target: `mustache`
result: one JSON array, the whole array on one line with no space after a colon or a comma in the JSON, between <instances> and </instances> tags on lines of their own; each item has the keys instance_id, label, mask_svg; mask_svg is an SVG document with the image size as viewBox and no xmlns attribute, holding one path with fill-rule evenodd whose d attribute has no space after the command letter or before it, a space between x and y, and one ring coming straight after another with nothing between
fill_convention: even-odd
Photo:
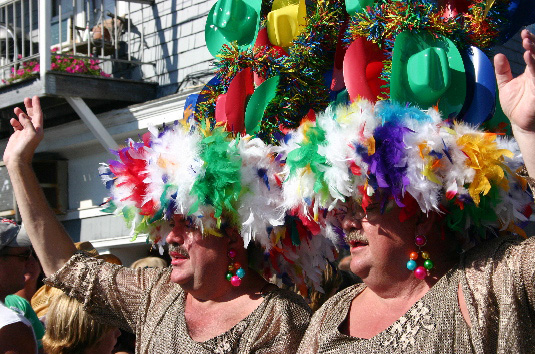
<instances>
[{"instance_id":1,"label":"mustache","mask_svg":"<svg viewBox=\"0 0 535 354\"><path fill-rule=\"evenodd\" d=\"M345 235L345 240L348 245L352 242L358 242L367 244L369 243L367 238L362 231L358 230L354 230L347 233Z\"/></svg>"},{"instance_id":2,"label":"mustache","mask_svg":"<svg viewBox=\"0 0 535 354\"><path fill-rule=\"evenodd\" d=\"M168 248L168 253L175 252L180 254L186 257L189 257L189 254L186 249L178 245L169 245Z\"/></svg>"}]
</instances>

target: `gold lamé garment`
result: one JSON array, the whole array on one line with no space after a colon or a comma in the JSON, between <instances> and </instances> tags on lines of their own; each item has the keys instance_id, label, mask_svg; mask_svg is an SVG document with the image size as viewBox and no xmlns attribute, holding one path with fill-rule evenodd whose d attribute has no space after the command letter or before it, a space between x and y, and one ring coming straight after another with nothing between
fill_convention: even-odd
<instances>
[{"instance_id":1,"label":"gold lam\u00e9 garment","mask_svg":"<svg viewBox=\"0 0 535 354\"><path fill-rule=\"evenodd\" d=\"M159 268L132 269L108 263L80 254L75 254L63 267L46 280L47 284L57 287L84 304L84 308L104 322L120 327L136 334L136 353L159 354L193 353L197 354L254 353L295 353L310 320L311 311L302 298L292 292L274 287L263 295L264 299L254 311L228 331L204 342L195 342L189 335L184 315L185 293L181 287L169 280L171 268Z\"/></svg>"},{"instance_id":2,"label":"gold lam\u00e9 garment","mask_svg":"<svg viewBox=\"0 0 535 354\"><path fill-rule=\"evenodd\" d=\"M499 238L477 246L462 256L459 264L440 279L433 287L400 318L384 331L369 339L364 339L343 335L338 329L347 316L351 302L365 287L364 283L355 285L342 291L331 298L314 314L309 327L298 350L298 354L319 353L514 353L535 353L535 238L522 239L509 237ZM459 284L461 284L470 317L471 327L465 322L460 310L457 293Z\"/></svg>"}]
</instances>

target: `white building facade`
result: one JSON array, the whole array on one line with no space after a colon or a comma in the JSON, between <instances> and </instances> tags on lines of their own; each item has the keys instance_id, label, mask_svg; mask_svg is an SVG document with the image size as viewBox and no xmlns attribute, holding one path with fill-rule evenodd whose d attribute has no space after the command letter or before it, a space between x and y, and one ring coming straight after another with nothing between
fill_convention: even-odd
<instances>
[{"instance_id":1,"label":"white building facade","mask_svg":"<svg viewBox=\"0 0 535 354\"><path fill-rule=\"evenodd\" d=\"M130 232L122 218L102 212L100 205L107 196L107 191L98 174L98 164L114 158L108 150L114 143L121 145L129 138L136 139L151 125L171 124L182 117L186 97L197 90L214 75L211 65L213 58L206 48L204 34L206 16L216 0L159 0L153 1L65 0L17 0L0 3L0 34L0 71L4 70L4 79L10 75L11 67L20 68L23 61L38 60L43 67L44 48L53 47L52 60L57 53L75 58L92 53L101 61L100 68L112 78L83 78L75 75L69 78L46 71L31 79L0 87L1 131L0 150L4 149L10 130L6 124L14 106L21 104L24 97L36 94L42 97L45 109L45 137L37 152L37 158L58 163L52 165L54 181L43 186L50 188L55 197L58 216L74 241L91 241L100 253L114 253L127 265L139 258L147 255L150 246L141 238L131 242ZM5 168L0 173L3 185L0 195L0 215L18 218ZM505 53L511 60L514 72L518 74L523 67L520 42L517 36L497 50ZM47 17L37 10L48 4L52 9ZM100 43L98 38L99 26L105 40ZM122 21L120 31L113 28Z\"/></svg>"}]
</instances>

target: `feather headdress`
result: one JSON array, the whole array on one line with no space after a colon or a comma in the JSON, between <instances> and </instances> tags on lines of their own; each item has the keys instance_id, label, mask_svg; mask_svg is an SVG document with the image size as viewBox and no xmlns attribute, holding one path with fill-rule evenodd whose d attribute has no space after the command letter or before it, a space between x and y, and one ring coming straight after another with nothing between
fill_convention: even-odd
<instances>
[{"instance_id":1,"label":"feather headdress","mask_svg":"<svg viewBox=\"0 0 535 354\"><path fill-rule=\"evenodd\" d=\"M533 201L525 179L517 173L523 166L518 146L513 140L465 123L454 121L470 110L447 112L448 118L435 108L420 110L414 102L388 103L392 67L397 69L401 62L393 59L394 44L399 36L419 50L419 42L432 47L438 58L441 51L480 45L484 50L493 44L505 22L504 18L509 0L475 0L464 12L448 15L434 2L423 0L379 1L349 18L342 0L320 0L307 3L306 26L295 35L291 46L283 49L272 45L223 45L216 60L217 75L203 88L184 119L160 130L152 127L137 143L129 139L125 147L116 151L117 159L101 166L100 173L111 193L107 209L123 216L131 227L133 235L146 235L154 244L164 245L168 222L174 214L188 215L208 235L221 236L219 229L223 218L240 230L245 246L255 241L264 249L264 273L297 283L303 289L310 284L319 289L323 269L336 255L344 237L336 215L341 203L350 198L359 199L364 207L374 198L398 204L405 218L419 211L442 213L448 228L459 233L485 235L486 230L505 230L522 234L522 226L532 217ZM348 49L352 42L362 44L364 37L368 43L365 47L384 52L371 62L357 51ZM464 70L447 94L453 97L464 90ZM267 14L272 2L265 1L259 15L262 26L271 26ZM362 99L362 82L377 87L369 102ZM364 64L361 72L355 69L354 63ZM346 49L349 59L340 66ZM253 87L253 73L259 87ZM432 36L420 36L423 31ZM235 106L236 112L227 112Z\"/></svg>"}]
</instances>

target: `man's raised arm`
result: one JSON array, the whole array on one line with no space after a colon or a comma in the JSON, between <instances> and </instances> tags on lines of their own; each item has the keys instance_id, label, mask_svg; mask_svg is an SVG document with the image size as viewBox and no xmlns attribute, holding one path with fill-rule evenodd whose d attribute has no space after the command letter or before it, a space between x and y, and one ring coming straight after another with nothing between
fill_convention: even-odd
<instances>
[{"instance_id":1,"label":"man's raised arm","mask_svg":"<svg viewBox=\"0 0 535 354\"><path fill-rule=\"evenodd\" d=\"M74 244L48 204L34 172L31 163L35 150L43 137L43 115L38 97L25 98L24 103L26 112L17 107L14 111L18 119L11 118L10 123L15 131L10 137L3 156L4 162L8 170L19 209L26 229L31 239L34 248L47 276L59 269L76 251Z\"/></svg>"},{"instance_id":2,"label":"man's raised arm","mask_svg":"<svg viewBox=\"0 0 535 354\"><path fill-rule=\"evenodd\" d=\"M532 178L535 178L535 70L535 35L526 30L521 32L522 44L525 51L523 56L526 66L524 73L516 78L513 79L509 63L505 56L501 54L496 55L494 59L496 77L499 90L500 103L504 112L511 121L512 130L521 150L526 167L529 174Z\"/></svg>"}]
</instances>

